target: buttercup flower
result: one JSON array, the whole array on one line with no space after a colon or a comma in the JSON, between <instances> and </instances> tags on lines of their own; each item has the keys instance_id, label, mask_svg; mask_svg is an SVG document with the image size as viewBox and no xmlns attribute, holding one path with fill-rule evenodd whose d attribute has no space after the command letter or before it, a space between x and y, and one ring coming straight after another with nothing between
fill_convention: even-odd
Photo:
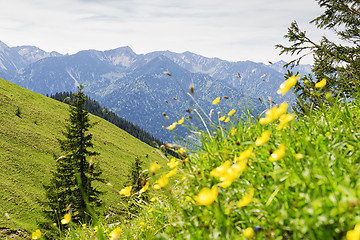
<instances>
[{"instance_id":1,"label":"buttercup flower","mask_svg":"<svg viewBox=\"0 0 360 240\"><path fill-rule=\"evenodd\" d=\"M205 205L203 206L211 205L216 199L218 195L218 189L216 185L214 185L211 189L207 188L203 188L199 193L197 196L194 196L194 200L196 201L198 205Z\"/></svg>"},{"instance_id":2,"label":"buttercup flower","mask_svg":"<svg viewBox=\"0 0 360 240\"><path fill-rule=\"evenodd\" d=\"M295 76L293 76L284 81L280 86L279 90L276 92L279 94L284 95L297 83L298 79L301 76L297 75Z\"/></svg>"},{"instance_id":3,"label":"buttercup flower","mask_svg":"<svg viewBox=\"0 0 360 240\"><path fill-rule=\"evenodd\" d=\"M153 187L155 189L160 189L164 187L168 184L168 176L167 178L166 174L163 174L161 178L158 179L155 183Z\"/></svg>"},{"instance_id":4,"label":"buttercup flower","mask_svg":"<svg viewBox=\"0 0 360 240\"><path fill-rule=\"evenodd\" d=\"M245 160L249 158L253 155L253 148L251 145L248 149L240 153L239 157L236 157L235 155L235 162L240 162Z\"/></svg>"},{"instance_id":5,"label":"buttercup flower","mask_svg":"<svg viewBox=\"0 0 360 240\"><path fill-rule=\"evenodd\" d=\"M284 157L285 155L286 148L284 143L280 144L278 149L273 152L269 158L270 161L276 161Z\"/></svg>"},{"instance_id":6,"label":"buttercup flower","mask_svg":"<svg viewBox=\"0 0 360 240\"><path fill-rule=\"evenodd\" d=\"M130 197L131 194L132 186L128 186L120 190L119 194L122 195L127 196L125 197Z\"/></svg>"},{"instance_id":7,"label":"buttercup flower","mask_svg":"<svg viewBox=\"0 0 360 240\"><path fill-rule=\"evenodd\" d=\"M253 198L254 193L254 189L252 187L250 190L250 193L245 194L242 200L239 201L237 205L239 207L243 207L251 203Z\"/></svg>"},{"instance_id":8,"label":"buttercup flower","mask_svg":"<svg viewBox=\"0 0 360 240\"><path fill-rule=\"evenodd\" d=\"M68 224L71 220L71 214L70 213L66 213L61 221L62 224Z\"/></svg>"},{"instance_id":9,"label":"buttercup flower","mask_svg":"<svg viewBox=\"0 0 360 240\"><path fill-rule=\"evenodd\" d=\"M174 176L176 174L177 168L175 168L168 173L166 175L168 178Z\"/></svg>"},{"instance_id":10,"label":"buttercup flower","mask_svg":"<svg viewBox=\"0 0 360 240\"><path fill-rule=\"evenodd\" d=\"M219 178L225 174L227 173L227 171L229 168L231 164L231 163L228 159L227 161L223 163L223 164L216 168L211 171L210 174L211 176Z\"/></svg>"},{"instance_id":11,"label":"buttercup flower","mask_svg":"<svg viewBox=\"0 0 360 240\"><path fill-rule=\"evenodd\" d=\"M265 130L261 135L255 142L256 147L257 146L261 146L268 142L270 138L271 132L270 130Z\"/></svg>"},{"instance_id":12,"label":"buttercup flower","mask_svg":"<svg viewBox=\"0 0 360 240\"><path fill-rule=\"evenodd\" d=\"M32 233L32 239L39 239L41 236L41 231L38 229L36 229L35 232Z\"/></svg>"},{"instance_id":13,"label":"buttercup flower","mask_svg":"<svg viewBox=\"0 0 360 240\"><path fill-rule=\"evenodd\" d=\"M156 171L160 169L160 168L159 164L158 164L154 162L150 164L150 166L149 171L153 174L155 174Z\"/></svg>"},{"instance_id":14,"label":"buttercup flower","mask_svg":"<svg viewBox=\"0 0 360 240\"><path fill-rule=\"evenodd\" d=\"M254 237L255 233L253 229L254 228L249 227L245 229L244 233L244 237L246 238L250 238Z\"/></svg>"},{"instance_id":15,"label":"buttercup flower","mask_svg":"<svg viewBox=\"0 0 360 240\"><path fill-rule=\"evenodd\" d=\"M173 158L170 160L171 161L167 163L168 167L173 168L177 167L179 165L180 161L178 161L174 158Z\"/></svg>"},{"instance_id":16,"label":"buttercup flower","mask_svg":"<svg viewBox=\"0 0 360 240\"><path fill-rule=\"evenodd\" d=\"M360 238L360 223L359 223L355 225L354 229L347 232L346 237L347 240L359 240Z\"/></svg>"},{"instance_id":17,"label":"buttercup flower","mask_svg":"<svg viewBox=\"0 0 360 240\"><path fill-rule=\"evenodd\" d=\"M228 116L232 116L235 112L237 110L233 109L228 113Z\"/></svg>"},{"instance_id":18,"label":"buttercup flower","mask_svg":"<svg viewBox=\"0 0 360 240\"><path fill-rule=\"evenodd\" d=\"M287 123L294 119L295 115L293 114L284 114L280 116L280 121L277 127L277 130L280 130L284 128L289 124Z\"/></svg>"},{"instance_id":19,"label":"buttercup flower","mask_svg":"<svg viewBox=\"0 0 360 240\"><path fill-rule=\"evenodd\" d=\"M220 116L219 121L224 121L226 117L225 115L221 117Z\"/></svg>"},{"instance_id":20,"label":"buttercup flower","mask_svg":"<svg viewBox=\"0 0 360 240\"><path fill-rule=\"evenodd\" d=\"M315 86L317 88L323 88L326 84L326 80L324 77L320 82L316 83Z\"/></svg>"},{"instance_id":21,"label":"buttercup flower","mask_svg":"<svg viewBox=\"0 0 360 240\"><path fill-rule=\"evenodd\" d=\"M171 131L172 130L176 127L178 123L176 122L174 122L174 123L167 127L165 128Z\"/></svg>"},{"instance_id":22,"label":"buttercup flower","mask_svg":"<svg viewBox=\"0 0 360 240\"><path fill-rule=\"evenodd\" d=\"M230 121L230 118L228 116L224 121L225 123Z\"/></svg>"},{"instance_id":23,"label":"buttercup flower","mask_svg":"<svg viewBox=\"0 0 360 240\"><path fill-rule=\"evenodd\" d=\"M179 124L180 124L180 125L184 123L184 117L183 117L176 123Z\"/></svg>"},{"instance_id":24,"label":"buttercup flower","mask_svg":"<svg viewBox=\"0 0 360 240\"><path fill-rule=\"evenodd\" d=\"M149 182L147 181L145 185L140 189L139 194L141 194L145 192L145 190L146 192L149 186Z\"/></svg>"},{"instance_id":25,"label":"buttercup flower","mask_svg":"<svg viewBox=\"0 0 360 240\"><path fill-rule=\"evenodd\" d=\"M118 240L120 236L121 232L121 228L119 227L118 227L117 228L113 230L110 234L110 240Z\"/></svg>"},{"instance_id":26,"label":"buttercup flower","mask_svg":"<svg viewBox=\"0 0 360 240\"><path fill-rule=\"evenodd\" d=\"M304 158L304 155L300 153L297 153L295 156L296 160L300 160L300 159Z\"/></svg>"},{"instance_id":27,"label":"buttercup flower","mask_svg":"<svg viewBox=\"0 0 360 240\"><path fill-rule=\"evenodd\" d=\"M218 97L214 100L213 100L212 104L215 105L219 103L220 99L220 97Z\"/></svg>"},{"instance_id":28,"label":"buttercup flower","mask_svg":"<svg viewBox=\"0 0 360 240\"><path fill-rule=\"evenodd\" d=\"M272 122L278 118L283 114L286 112L288 105L286 102L283 102L279 107L276 105L272 108L266 111L265 114L265 118L261 118L259 119L259 123L262 125L271 123Z\"/></svg>"}]
</instances>

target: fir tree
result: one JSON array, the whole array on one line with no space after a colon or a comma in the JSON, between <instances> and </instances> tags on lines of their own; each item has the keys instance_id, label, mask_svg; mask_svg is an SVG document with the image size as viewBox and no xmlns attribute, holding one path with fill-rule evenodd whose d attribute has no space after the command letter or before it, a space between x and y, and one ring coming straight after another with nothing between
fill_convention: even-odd
<instances>
[{"instance_id":1,"label":"fir tree","mask_svg":"<svg viewBox=\"0 0 360 240\"><path fill-rule=\"evenodd\" d=\"M304 78L296 85L295 90L298 96L298 108L300 105L300 112L312 106L318 106L327 100L315 92L315 83L325 78L327 82L326 86L319 91L329 92L332 96L336 96L340 93L350 97L358 91L360 75L360 2L356 0L317 0L320 7L324 9L324 13L310 22L316 25L317 28L331 31L337 38L334 42L325 36L318 42L309 38L306 31L302 31L296 22L293 22L288 29L288 33L285 36L291 44L290 46L276 45L276 47L281 49L281 54L286 54L297 55L297 58L290 62L287 66L293 66L300 63L301 59L308 55L312 55L314 59L313 69L314 78L310 76ZM327 98L331 97L328 93Z\"/></svg>"},{"instance_id":2,"label":"fir tree","mask_svg":"<svg viewBox=\"0 0 360 240\"><path fill-rule=\"evenodd\" d=\"M63 133L65 139L59 141L60 147L63 152L63 156L59 157L56 161L56 167L49 185L45 186L47 200L46 204L48 208L46 211L47 218L58 224L66 212L71 212L72 221L76 222L89 223L93 216L93 210L95 210L102 204L99 198L100 192L94 188L93 181L103 181L100 177L101 173L99 166L94 163L93 159L98 153L89 149L93 148L92 138L92 134L89 133L89 129L93 126L90 122L88 113L84 108L86 98L82 90L83 86L79 86L78 93L74 94L74 98L70 107L70 116L65 127L66 129ZM90 157L90 163L88 160Z\"/></svg>"}]
</instances>

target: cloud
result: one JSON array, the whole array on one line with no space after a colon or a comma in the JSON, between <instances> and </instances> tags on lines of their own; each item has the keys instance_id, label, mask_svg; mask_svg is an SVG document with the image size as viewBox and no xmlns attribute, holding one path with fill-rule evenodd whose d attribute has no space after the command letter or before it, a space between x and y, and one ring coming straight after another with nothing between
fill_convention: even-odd
<instances>
[{"instance_id":1,"label":"cloud","mask_svg":"<svg viewBox=\"0 0 360 240\"><path fill-rule=\"evenodd\" d=\"M69 0L54 1L42 0L12 0L2 4L0 11L0 32L1 40L10 45L28 44L37 46L46 50L54 50L64 53L68 52L72 53L85 49L93 48L103 50L128 45L144 53L155 50L190 51L208 56L215 56L226 59L236 60L256 58L260 60L274 56L273 45L282 40L291 21L297 20L300 26L308 28L308 22L322 12L314 0L251 0L157 0ZM249 53L248 49L253 49L254 53ZM263 51L256 51L256 46Z\"/></svg>"}]
</instances>

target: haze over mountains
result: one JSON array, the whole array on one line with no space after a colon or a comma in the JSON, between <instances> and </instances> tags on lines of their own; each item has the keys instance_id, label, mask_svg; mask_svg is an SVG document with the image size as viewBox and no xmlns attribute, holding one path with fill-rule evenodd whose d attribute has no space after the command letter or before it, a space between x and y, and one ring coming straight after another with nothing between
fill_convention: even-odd
<instances>
[{"instance_id":1,"label":"haze over mountains","mask_svg":"<svg viewBox=\"0 0 360 240\"><path fill-rule=\"evenodd\" d=\"M38 93L47 94L65 91L76 91L77 86L81 84L85 87L85 93L116 113L121 117L145 129L156 137L167 141L171 139L169 131L161 127L168 125L184 116L190 116L186 111L191 105L197 107L187 94L191 83L195 88L194 100L208 113L212 107L211 102L217 97L228 96L228 100L222 99L220 106L225 113L235 107L247 107L260 112L269 105L269 98L276 103L293 100L291 93L285 97L281 97L275 93L284 78L283 61L269 65L247 61L231 62L215 58L207 58L190 52L178 53L167 51L159 51L146 54L135 54L129 46L106 51L87 50L71 55L62 55L56 52L48 53L36 47L31 46L9 47L0 41L0 77ZM301 65L293 71L298 71L302 74L310 72L310 65ZM167 114L170 122L166 122L163 113ZM164 74L164 72L170 72L171 76Z\"/></svg>"}]
</instances>

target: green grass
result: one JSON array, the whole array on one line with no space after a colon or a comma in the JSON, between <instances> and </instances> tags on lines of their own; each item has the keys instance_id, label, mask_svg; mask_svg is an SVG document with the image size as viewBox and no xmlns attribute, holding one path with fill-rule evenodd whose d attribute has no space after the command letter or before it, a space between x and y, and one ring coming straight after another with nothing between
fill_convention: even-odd
<instances>
[{"instance_id":1,"label":"green grass","mask_svg":"<svg viewBox=\"0 0 360 240\"><path fill-rule=\"evenodd\" d=\"M63 137L61 133L64 129L65 121L69 115L69 106L60 102L32 92L4 80L0 78L0 212L0 226L14 230L19 230L31 232L37 228L37 221L42 220L40 200L44 200L44 191L41 185L47 183L51 176L51 171L54 167L55 161L53 155L60 156L60 151L57 139ZM122 188L131 163L139 156L147 163L160 160L160 156L151 147L135 138L108 122L91 115L91 122L98 122L90 131L93 135L94 149L101 154L96 159L103 171L103 177L115 186L118 190ZM116 208L120 196L113 193L111 187L100 184L99 189L105 192L103 198L107 208L111 206Z\"/></svg>"}]
</instances>

